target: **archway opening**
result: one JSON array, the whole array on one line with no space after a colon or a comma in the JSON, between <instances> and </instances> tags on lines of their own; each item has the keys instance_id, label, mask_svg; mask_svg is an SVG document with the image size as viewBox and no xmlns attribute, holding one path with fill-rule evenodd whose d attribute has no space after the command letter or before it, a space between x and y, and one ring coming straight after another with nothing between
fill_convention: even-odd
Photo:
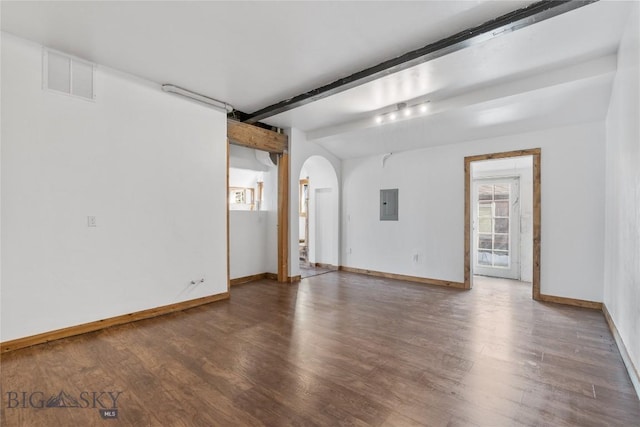
<instances>
[{"instance_id":1,"label":"archway opening","mask_svg":"<svg viewBox=\"0 0 640 427\"><path fill-rule=\"evenodd\" d=\"M317 155L308 158L304 163L300 171L298 184L299 197L298 220L298 258L300 265L300 276L304 278L337 270L339 262L339 189L337 176L332 164L325 158Z\"/></svg>"}]
</instances>

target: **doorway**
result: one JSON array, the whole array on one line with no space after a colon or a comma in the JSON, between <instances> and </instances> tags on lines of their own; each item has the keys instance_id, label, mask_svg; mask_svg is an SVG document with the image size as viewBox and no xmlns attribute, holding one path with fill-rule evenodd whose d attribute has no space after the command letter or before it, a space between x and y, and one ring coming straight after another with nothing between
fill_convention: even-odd
<instances>
[{"instance_id":1,"label":"doorway","mask_svg":"<svg viewBox=\"0 0 640 427\"><path fill-rule=\"evenodd\" d=\"M309 262L309 215L308 211L309 207L309 177L299 180L299 204L300 202L299 210L299 257L300 267L303 268L310 267Z\"/></svg>"},{"instance_id":2,"label":"doorway","mask_svg":"<svg viewBox=\"0 0 640 427\"><path fill-rule=\"evenodd\" d=\"M474 275L501 277L531 282L533 299L540 300L540 221L541 217L540 172L541 149L530 149L510 152L497 153L465 157L465 237L464 276L466 289L471 289L473 285ZM528 172L518 173L516 165L525 163L529 162ZM527 197L522 197L522 189L529 185L530 191ZM488 161L505 160L501 164Z\"/></svg>"},{"instance_id":3,"label":"doorway","mask_svg":"<svg viewBox=\"0 0 640 427\"><path fill-rule=\"evenodd\" d=\"M311 156L303 163L299 176L299 218L298 222L299 264L301 279L337 270L339 251L339 192L337 175L333 166L327 159L321 156Z\"/></svg>"},{"instance_id":4,"label":"doorway","mask_svg":"<svg viewBox=\"0 0 640 427\"><path fill-rule=\"evenodd\" d=\"M520 213L520 176L505 176L493 178L473 178L473 250L473 274L478 275L521 280L520 243L521 220Z\"/></svg>"}]
</instances>

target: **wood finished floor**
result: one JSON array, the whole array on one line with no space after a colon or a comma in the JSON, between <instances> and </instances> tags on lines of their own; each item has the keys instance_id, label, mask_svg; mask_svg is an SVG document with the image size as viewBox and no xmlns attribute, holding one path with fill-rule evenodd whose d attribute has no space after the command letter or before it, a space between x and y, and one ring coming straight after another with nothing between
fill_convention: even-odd
<instances>
[{"instance_id":1,"label":"wood finished floor","mask_svg":"<svg viewBox=\"0 0 640 427\"><path fill-rule=\"evenodd\" d=\"M2 426L80 426L103 425L158 426L350 425L361 426L503 426L522 425L637 426L640 422L640 406L601 311L532 302L528 285L479 279L472 291L462 291L333 271L290 286L264 281L233 287L231 300L2 355ZM21 401L23 392L43 391L44 400L63 391L87 408L7 408ZM103 420L94 405L112 407L107 394L93 401L92 392L122 391L117 400L118 420ZM39 393L32 399L38 406Z\"/></svg>"},{"instance_id":2,"label":"wood finished floor","mask_svg":"<svg viewBox=\"0 0 640 427\"><path fill-rule=\"evenodd\" d=\"M306 264L301 262L299 267L300 273L301 278L306 278L328 273L334 271L330 269L321 267L305 265Z\"/></svg>"}]
</instances>

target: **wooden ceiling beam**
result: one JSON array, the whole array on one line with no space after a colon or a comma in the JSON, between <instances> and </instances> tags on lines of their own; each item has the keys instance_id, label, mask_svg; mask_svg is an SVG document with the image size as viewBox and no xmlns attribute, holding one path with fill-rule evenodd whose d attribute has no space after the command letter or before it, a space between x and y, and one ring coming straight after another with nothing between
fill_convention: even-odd
<instances>
[{"instance_id":1,"label":"wooden ceiling beam","mask_svg":"<svg viewBox=\"0 0 640 427\"><path fill-rule=\"evenodd\" d=\"M599 0L542 0L484 23L475 27L467 29L458 33L355 73L323 86L284 100L263 108L250 114L244 114L243 121L250 123L254 123L307 104L342 92L397 72L405 70L420 64L468 47L506 34L587 5Z\"/></svg>"},{"instance_id":2,"label":"wooden ceiling beam","mask_svg":"<svg viewBox=\"0 0 640 427\"><path fill-rule=\"evenodd\" d=\"M288 151L288 135L273 131L249 124L227 119L227 135L229 142L233 144L279 154Z\"/></svg>"}]
</instances>

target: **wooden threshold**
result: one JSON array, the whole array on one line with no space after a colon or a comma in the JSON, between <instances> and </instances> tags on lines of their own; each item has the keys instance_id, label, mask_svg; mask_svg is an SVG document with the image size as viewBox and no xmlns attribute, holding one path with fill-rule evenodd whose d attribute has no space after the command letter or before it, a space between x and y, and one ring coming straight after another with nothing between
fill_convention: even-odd
<instances>
[{"instance_id":1,"label":"wooden threshold","mask_svg":"<svg viewBox=\"0 0 640 427\"><path fill-rule=\"evenodd\" d=\"M321 263L314 263L314 266L318 268L322 268L334 271L338 271L339 270L339 266L331 265L333 264Z\"/></svg>"},{"instance_id":2,"label":"wooden threshold","mask_svg":"<svg viewBox=\"0 0 640 427\"><path fill-rule=\"evenodd\" d=\"M229 291L219 294L195 299L149 309L127 314L60 329L31 336L7 341L0 343L0 353L8 352L69 337L96 331L119 325L125 324L155 317L200 306L229 298Z\"/></svg>"},{"instance_id":3,"label":"wooden threshold","mask_svg":"<svg viewBox=\"0 0 640 427\"><path fill-rule=\"evenodd\" d=\"M602 311L619 350L623 361L635 390L638 397L640 400L640 374L637 367L634 364L629 354L625 344L621 337L617 328L604 302L602 305Z\"/></svg>"},{"instance_id":4,"label":"wooden threshold","mask_svg":"<svg viewBox=\"0 0 640 427\"><path fill-rule=\"evenodd\" d=\"M342 271L367 275L411 282L447 287L459 289L465 289L464 283L437 279L419 277L399 274L383 272L365 269L356 268L352 267L340 266L338 270Z\"/></svg>"},{"instance_id":5,"label":"wooden threshold","mask_svg":"<svg viewBox=\"0 0 640 427\"><path fill-rule=\"evenodd\" d=\"M602 303L598 302L563 297L543 294L540 294L538 301L556 303L566 305L598 310L602 310Z\"/></svg>"}]
</instances>

